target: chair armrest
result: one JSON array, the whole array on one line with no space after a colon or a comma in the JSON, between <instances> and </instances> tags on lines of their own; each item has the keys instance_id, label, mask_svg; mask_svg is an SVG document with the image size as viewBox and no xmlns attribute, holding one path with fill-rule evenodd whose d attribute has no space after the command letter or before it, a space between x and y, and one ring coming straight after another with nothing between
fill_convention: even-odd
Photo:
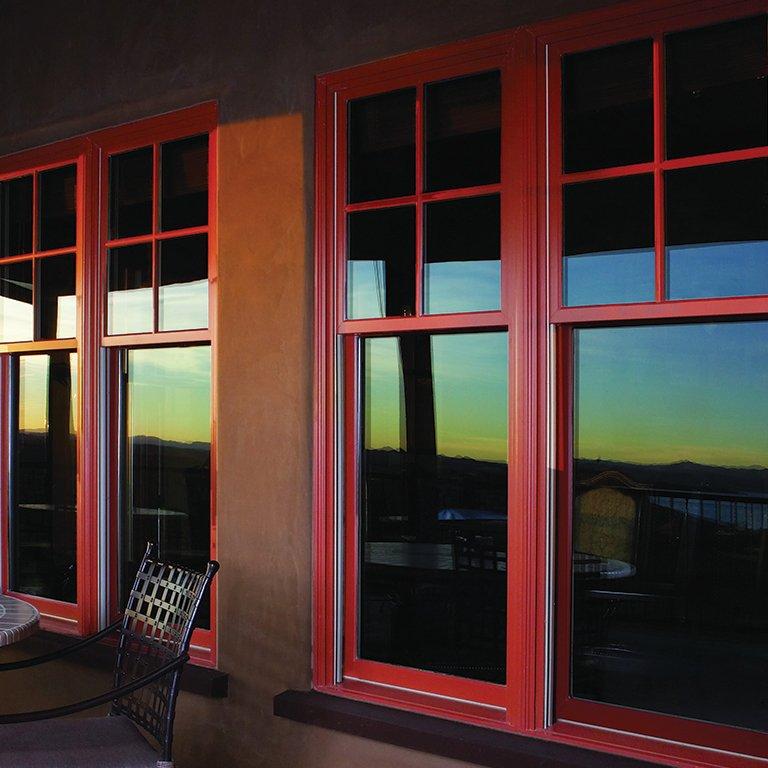
<instances>
[{"instance_id":1,"label":"chair armrest","mask_svg":"<svg viewBox=\"0 0 768 768\"><path fill-rule=\"evenodd\" d=\"M100 706L137 690L181 667L189 660L189 654L184 654L150 673L129 683L110 690L90 699L51 709L5 715L0 715L0 725L27 722L50 719L65 716Z\"/></svg>"},{"instance_id":2,"label":"chair armrest","mask_svg":"<svg viewBox=\"0 0 768 768\"><path fill-rule=\"evenodd\" d=\"M110 634L120 627L122 623L122 617L102 630L84 639L58 650L32 658L19 660L0 664L0 672L16 670L34 666L56 660L68 655L101 639Z\"/></svg>"}]
</instances>

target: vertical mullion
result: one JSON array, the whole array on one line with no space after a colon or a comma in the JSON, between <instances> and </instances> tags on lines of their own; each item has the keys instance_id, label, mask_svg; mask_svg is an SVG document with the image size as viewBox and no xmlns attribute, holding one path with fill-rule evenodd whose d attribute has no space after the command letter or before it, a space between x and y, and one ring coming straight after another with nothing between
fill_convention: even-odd
<instances>
[{"instance_id":1,"label":"vertical mullion","mask_svg":"<svg viewBox=\"0 0 768 768\"><path fill-rule=\"evenodd\" d=\"M160 156L159 158L160 148L158 143L153 143L152 191L152 265L151 263L153 332L157 332L159 327L158 318L159 311L158 302L158 271L157 236L160 226Z\"/></svg>"},{"instance_id":2,"label":"vertical mullion","mask_svg":"<svg viewBox=\"0 0 768 768\"><path fill-rule=\"evenodd\" d=\"M664 177L662 169L662 162L665 156L664 137L664 71L662 38L659 34L653 38L653 102L654 164L654 239L655 261L655 302L663 302L666 297L665 221L664 190Z\"/></svg>"},{"instance_id":3,"label":"vertical mullion","mask_svg":"<svg viewBox=\"0 0 768 768\"><path fill-rule=\"evenodd\" d=\"M38 199L39 185L39 173L35 171L32 175L33 179L32 204L32 252L37 253L39 242L39 232L40 222L38 221L39 217L39 203Z\"/></svg>"},{"instance_id":4,"label":"vertical mullion","mask_svg":"<svg viewBox=\"0 0 768 768\"><path fill-rule=\"evenodd\" d=\"M424 86L421 82L417 87L415 110L415 183L416 187L415 244L416 253L415 268L415 289L416 293L415 302L415 313L417 317L424 315L424 287L423 273L424 255L423 251L424 243L424 205L422 201L422 197L424 190L424 155L425 151L424 140Z\"/></svg>"}]
</instances>

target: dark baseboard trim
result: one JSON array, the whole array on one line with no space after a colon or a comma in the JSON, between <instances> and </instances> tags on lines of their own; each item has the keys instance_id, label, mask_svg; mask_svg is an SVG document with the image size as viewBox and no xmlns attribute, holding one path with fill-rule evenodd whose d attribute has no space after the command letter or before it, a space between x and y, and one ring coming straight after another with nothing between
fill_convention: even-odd
<instances>
[{"instance_id":1,"label":"dark baseboard trim","mask_svg":"<svg viewBox=\"0 0 768 768\"><path fill-rule=\"evenodd\" d=\"M225 698L228 694L228 673L187 663L180 678L180 689L184 691L211 698ZM66 660L100 671L111 671L114 667L116 646L97 643L64 658ZM35 651L29 655L37 655L61 649L78 639L47 631L40 631L26 641Z\"/></svg>"},{"instance_id":2,"label":"dark baseboard trim","mask_svg":"<svg viewBox=\"0 0 768 768\"><path fill-rule=\"evenodd\" d=\"M615 756L587 749L462 723L311 691L288 690L274 697L273 708L275 715L306 724L312 725L490 768L634 768L649 768L653 763L625 757Z\"/></svg>"}]
</instances>

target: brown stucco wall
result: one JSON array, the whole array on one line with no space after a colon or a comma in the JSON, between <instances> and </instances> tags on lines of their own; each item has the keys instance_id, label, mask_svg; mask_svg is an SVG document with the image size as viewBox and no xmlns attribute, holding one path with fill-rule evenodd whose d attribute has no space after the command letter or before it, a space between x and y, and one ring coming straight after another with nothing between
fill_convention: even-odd
<instances>
[{"instance_id":1,"label":"brown stucco wall","mask_svg":"<svg viewBox=\"0 0 768 768\"><path fill-rule=\"evenodd\" d=\"M220 667L231 673L230 698L216 701L183 693L177 722L177 757L180 768L220 766L390 766L395 768L451 766L451 761L280 720L271 715L272 696L287 688L308 688L310 681L310 585L312 322L312 136L314 74L607 3L603 0L296 0L249 2L242 0L5 0L0 11L0 155L211 99L219 100L222 126L219 153L219 283L217 362L218 408L218 533L220 562ZM9 673L3 677L2 711L59 704L107 685L109 680L76 666L58 665L55 671Z\"/></svg>"}]
</instances>

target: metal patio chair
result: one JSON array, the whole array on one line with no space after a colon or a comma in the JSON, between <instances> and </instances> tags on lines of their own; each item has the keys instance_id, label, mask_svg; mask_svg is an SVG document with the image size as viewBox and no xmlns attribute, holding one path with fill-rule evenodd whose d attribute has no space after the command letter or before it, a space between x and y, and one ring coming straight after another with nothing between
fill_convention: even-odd
<instances>
[{"instance_id":1,"label":"metal patio chair","mask_svg":"<svg viewBox=\"0 0 768 768\"><path fill-rule=\"evenodd\" d=\"M181 566L162 562L152 557L153 546L150 542L142 559L122 618L103 630L64 649L33 658L0 664L0 672L30 667L64 657L115 632L118 636L113 689L91 699L52 709L0 716L0 765L23 768L172 768L173 725L181 671L187 661L190 640L200 606L219 567L218 562L210 561L203 573ZM110 715L103 717L60 719L65 716L110 703ZM149 735L158 745L156 750L140 731Z\"/></svg>"}]
</instances>

